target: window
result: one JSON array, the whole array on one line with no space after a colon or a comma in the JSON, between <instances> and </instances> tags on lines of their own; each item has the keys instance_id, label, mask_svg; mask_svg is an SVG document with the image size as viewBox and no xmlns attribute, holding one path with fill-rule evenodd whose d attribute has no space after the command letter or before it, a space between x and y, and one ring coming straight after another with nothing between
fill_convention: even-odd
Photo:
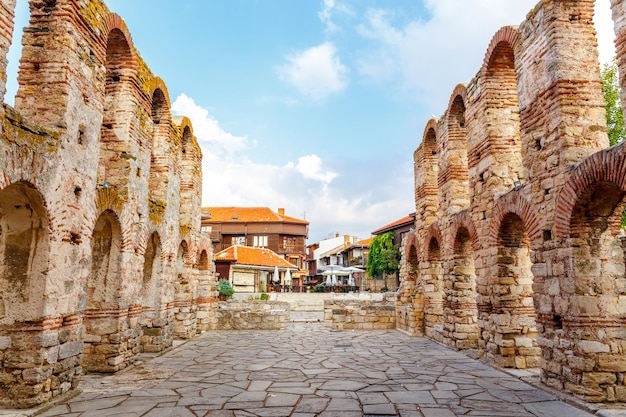
<instances>
[{"instance_id":1,"label":"window","mask_svg":"<svg viewBox=\"0 0 626 417\"><path fill-rule=\"evenodd\" d=\"M297 267L299 267L299 258L297 257L292 257L289 259L290 263L291 263Z\"/></svg>"},{"instance_id":2,"label":"window","mask_svg":"<svg viewBox=\"0 0 626 417\"><path fill-rule=\"evenodd\" d=\"M268 243L268 237L266 236L254 236L253 239L253 246L256 247L267 247Z\"/></svg>"},{"instance_id":3,"label":"window","mask_svg":"<svg viewBox=\"0 0 626 417\"><path fill-rule=\"evenodd\" d=\"M287 251L288 252L294 252L296 248L296 238L292 237L283 237L283 250Z\"/></svg>"},{"instance_id":4,"label":"window","mask_svg":"<svg viewBox=\"0 0 626 417\"><path fill-rule=\"evenodd\" d=\"M233 236L231 239L231 244L234 245L245 245L246 242L245 237L246 236Z\"/></svg>"}]
</instances>

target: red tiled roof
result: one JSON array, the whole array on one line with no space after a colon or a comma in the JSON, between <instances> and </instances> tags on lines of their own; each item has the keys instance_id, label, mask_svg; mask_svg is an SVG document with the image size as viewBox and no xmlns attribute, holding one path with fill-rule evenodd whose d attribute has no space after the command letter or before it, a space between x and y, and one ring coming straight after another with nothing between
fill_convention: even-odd
<instances>
[{"instance_id":1,"label":"red tiled roof","mask_svg":"<svg viewBox=\"0 0 626 417\"><path fill-rule=\"evenodd\" d=\"M217 253L215 256L215 261L228 261L242 265L261 266L272 267L277 266L280 268L288 268L297 269L297 267L278 255L270 249L251 247L238 245L234 245Z\"/></svg>"},{"instance_id":2,"label":"red tiled roof","mask_svg":"<svg viewBox=\"0 0 626 417\"><path fill-rule=\"evenodd\" d=\"M409 215L404 217L384 226L379 228L372 232L373 235L381 234L384 232L391 230L400 226L413 223L415 218L415 214L411 214Z\"/></svg>"},{"instance_id":3,"label":"red tiled roof","mask_svg":"<svg viewBox=\"0 0 626 417\"><path fill-rule=\"evenodd\" d=\"M250 223L255 222L282 222L308 224L310 223L307 221L288 216L282 216L267 207L203 207L201 211L204 223L230 223L246 222Z\"/></svg>"}]
</instances>

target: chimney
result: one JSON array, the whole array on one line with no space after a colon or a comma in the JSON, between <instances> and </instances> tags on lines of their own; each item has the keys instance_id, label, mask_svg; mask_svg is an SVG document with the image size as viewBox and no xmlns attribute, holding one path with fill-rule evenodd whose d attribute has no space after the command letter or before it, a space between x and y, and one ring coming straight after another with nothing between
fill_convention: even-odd
<instances>
[{"instance_id":1,"label":"chimney","mask_svg":"<svg viewBox=\"0 0 626 417\"><path fill-rule=\"evenodd\" d=\"M285 209L283 208L278 208L278 212L279 216L284 216L285 214Z\"/></svg>"}]
</instances>

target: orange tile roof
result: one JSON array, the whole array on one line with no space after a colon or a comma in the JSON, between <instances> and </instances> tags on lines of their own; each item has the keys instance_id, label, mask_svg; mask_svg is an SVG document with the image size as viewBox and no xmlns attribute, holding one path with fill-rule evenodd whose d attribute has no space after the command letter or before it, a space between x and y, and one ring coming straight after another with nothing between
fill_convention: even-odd
<instances>
[{"instance_id":1,"label":"orange tile roof","mask_svg":"<svg viewBox=\"0 0 626 417\"><path fill-rule=\"evenodd\" d=\"M386 231L394 228L398 226L406 224L410 224L414 222L415 214L411 214L409 215L404 217L384 226L379 228L372 232L373 235L379 234L384 231Z\"/></svg>"},{"instance_id":2,"label":"orange tile roof","mask_svg":"<svg viewBox=\"0 0 626 417\"><path fill-rule=\"evenodd\" d=\"M251 247L239 245L233 245L217 253L215 256L215 261L230 261L242 265L260 266L286 268L298 269L297 267L278 255L270 249Z\"/></svg>"},{"instance_id":3,"label":"orange tile roof","mask_svg":"<svg viewBox=\"0 0 626 417\"><path fill-rule=\"evenodd\" d=\"M247 222L283 222L309 224L308 221L288 216L282 216L267 207L203 207L201 211L204 222L209 223Z\"/></svg>"},{"instance_id":4,"label":"orange tile roof","mask_svg":"<svg viewBox=\"0 0 626 417\"><path fill-rule=\"evenodd\" d=\"M358 242L357 241L357 245L368 246L370 245L373 239L373 237L370 237L370 238L362 240Z\"/></svg>"}]
</instances>

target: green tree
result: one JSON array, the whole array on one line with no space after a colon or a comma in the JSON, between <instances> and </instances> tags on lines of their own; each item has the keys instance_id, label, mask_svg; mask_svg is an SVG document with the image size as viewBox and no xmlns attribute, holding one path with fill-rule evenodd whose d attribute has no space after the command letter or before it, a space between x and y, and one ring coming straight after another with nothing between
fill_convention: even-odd
<instances>
[{"instance_id":1,"label":"green tree","mask_svg":"<svg viewBox=\"0 0 626 417\"><path fill-rule=\"evenodd\" d=\"M388 232L374 237L370 245L368 259L366 267L367 273L370 277L376 277L385 274L393 274L399 272L399 262L400 256L399 247L392 242L395 237L395 233L391 232Z\"/></svg>"},{"instance_id":2,"label":"green tree","mask_svg":"<svg viewBox=\"0 0 626 417\"><path fill-rule=\"evenodd\" d=\"M620 100L619 74L617 62L615 56L610 63L605 64L601 70L602 89L606 105L606 115L607 129L610 145L612 146L623 141L626 137L626 128L625 128L623 111ZM626 208L622 214L621 224L622 228L626 228Z\"/></svg>"},{"instance_id":3,"label":"green tree","mask_svg":"<svg viewBox=\"0 0 626 417\"><path fill-rule=\"evenodd\" d=\"M606 105L606 114L607 132L611 146L623 141L626 137L626 131L624 123L624 117L622 107L620 101L619 73L616 57L611 62L604 65L601 72L602 89Z\"/></svg>"}]
</instances>

